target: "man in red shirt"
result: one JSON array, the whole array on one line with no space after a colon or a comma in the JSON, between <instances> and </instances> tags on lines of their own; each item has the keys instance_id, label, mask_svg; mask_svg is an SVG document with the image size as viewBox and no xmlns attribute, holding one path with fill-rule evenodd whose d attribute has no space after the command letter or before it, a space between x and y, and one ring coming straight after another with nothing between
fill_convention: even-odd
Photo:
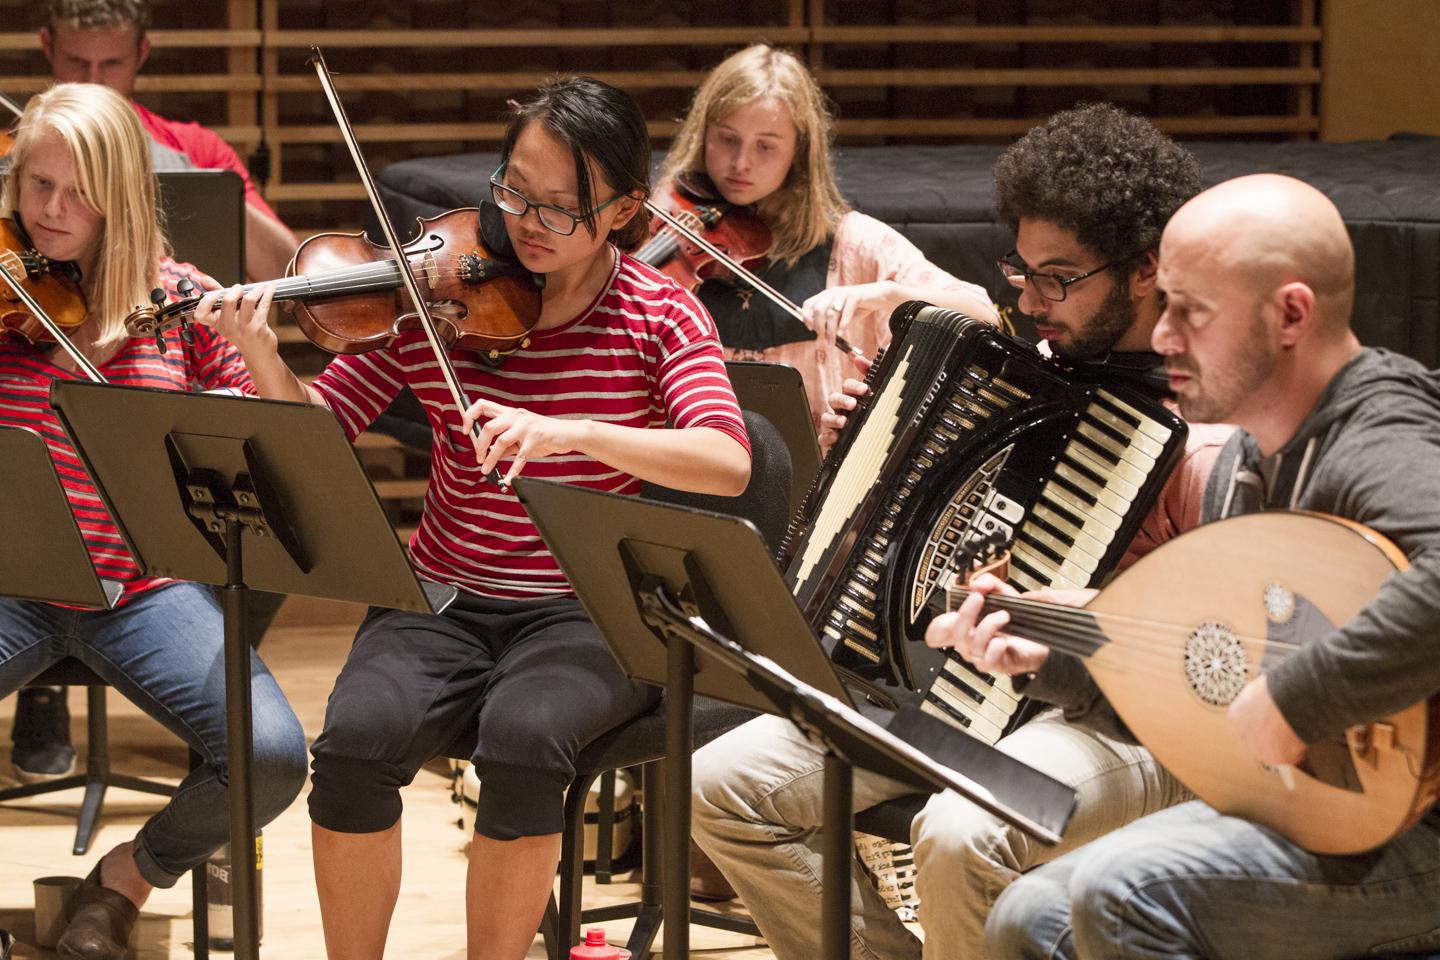
<instances>
[{"instance_id":1,"label":"man in red shirt","mask_svg":"<svg viewBox=\"0 0 1440 960\"><path fill-rule=\"evenodd\" d=\"M39 38L56 82L89 82L105 85L131 98L137 77L151 50L146 31L150 21L149 0L47 0ZM168 120L134 102L130 100L151 140L156 169L226 169L237 173L245 183L246 215L246 279L265 280L282 276L298 241L258 193L240 157L222 138L198 124Z\"/></svg>"}]
</instances>

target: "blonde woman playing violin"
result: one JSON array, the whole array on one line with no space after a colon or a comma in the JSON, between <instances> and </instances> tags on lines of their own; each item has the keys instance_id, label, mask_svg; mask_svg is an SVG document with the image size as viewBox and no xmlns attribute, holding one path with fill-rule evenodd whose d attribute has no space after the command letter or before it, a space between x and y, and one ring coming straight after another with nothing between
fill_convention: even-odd
<instances>
[{"instance_id":1,"label":"blonde woman playing violin","mask_svg":"<svg viewBox=\"0 0 1440 960\"><path fill-rule=\"evenodd\" d=\"M839 391L844 379L863 375L865 370L833 343L841 335L869 358L889 341L888 320L895 306L917 298L998 323L990 298L980 286L960 281L928 261L913 244L884 223L850 208L836 186L831 151L833 120L815 79L791 53L757 44L733 54L714 69L700 87L667 157L658 194L661 203L677 181L698 178L730 204L753 209L768 225L775 243L765 263L751 269L801 307L801 322L752 292L743 281L708 280L697 293L716 321L728 358L772 361L794 365L803 375L817 432L830 393Z\"/></svg>"},{"instance_id":2,"label":"blonde woman playing violin","mask_svg":"<svg viewBox=\"0 0 1440 960\"><path fill-rule=\"evenodd\" d=\"M34 429L47 443L99 575L125 585L119 604L109 611L81 610L39 602L0 598L0 697L8 694L62 657L76 657L198 752L204 762L187 775L168 804L146 821L137 834L102 856L79 891L72 918L57 947L62 958L120 960L139 910L154 887L170 887L228 839L222 615L208 586L142 576L48 403L50 382L83 378L74 360L61 350L8 334L0 343L0 424ZM0 216L16 222L43 256L77 265L89 311L70 336L78 350L112 383L180 390L199 388L254 392L238 353L213 331L197 328L190 343L171 330L163 353L154 340L128 337L123 318L157 286L173 294L180 280L207 281L194 268L167 258L156 211L148 141L125 98L98 84L60 84L31 100L20 121L0 202ZM256 823L263 826L286 808L303 785L306 757L304 733L280 690L259 657L252 654Z\"/></svg>"}]
</instances>

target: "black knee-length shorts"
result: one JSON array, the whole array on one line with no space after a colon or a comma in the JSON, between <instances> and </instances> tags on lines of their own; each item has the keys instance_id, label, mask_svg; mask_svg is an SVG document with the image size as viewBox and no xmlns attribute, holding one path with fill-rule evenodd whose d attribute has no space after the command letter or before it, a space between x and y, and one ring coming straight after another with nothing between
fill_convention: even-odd
<instances>
[{"instance_id":1,"label":"black knee-length shorts","mask_svg":"<svg viewBox=\"0 0 1440 960\"><path fill-rule=\"evenodd\" d=\"M422 765L463 738L482 784L475 830L496 840L553 834L563 830L563 791L573 776L577 753L596 736L654 707L660 688L624 677L599 632L573 597L510 601L463 594L443 616L372 608L360 628L328 703L323 731L313 745L311 819L322 827L339 832L364 833L388 829L401 817L400 787L409 784Z\"/></svg>"}]
</instances>

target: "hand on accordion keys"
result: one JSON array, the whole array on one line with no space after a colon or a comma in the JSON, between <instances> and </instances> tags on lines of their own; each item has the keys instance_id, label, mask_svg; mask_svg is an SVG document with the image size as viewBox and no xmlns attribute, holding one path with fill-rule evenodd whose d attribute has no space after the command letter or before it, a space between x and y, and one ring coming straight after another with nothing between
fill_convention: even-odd
<instances>
[{"instance_id":1,"label":"hand on accordion keys","mask_svg":"<svg viewBox=\"0 0 1440 960\"><path fill-rule=\"evenodd\" d=\"M821 415L821 431L817 440L822 447L828 447L838 439L839 433L848 421L848 414L856 408L858 400L868 394L868 388L862 380L847 379L843 381L841 391L831 393L827 399L829 410ZM855 356L854 361L862 376L866 375L873 364L873 360Z\"/></svg>"},{"instance_id":2,"label":"hand on accordion keys","mask_svg":"<svg viewBox=\"0 0 1440 960\"><path fill-rule=\"evenodd\" d=\"M1011 619L1008 612L1000 610L981 617L986 596L995 593L1069 606L1084 606L1098 591L1091 589L1042 589L1022 594L1009 584L990 573L981 573L969 581L970 592L957 609L933 618L925 633L925 644L936 649L953 648L980 672L1013 676L1037 672L1048 657L1050 648L1036 642L1002 632Z\"/></svg>"}]
</instances>

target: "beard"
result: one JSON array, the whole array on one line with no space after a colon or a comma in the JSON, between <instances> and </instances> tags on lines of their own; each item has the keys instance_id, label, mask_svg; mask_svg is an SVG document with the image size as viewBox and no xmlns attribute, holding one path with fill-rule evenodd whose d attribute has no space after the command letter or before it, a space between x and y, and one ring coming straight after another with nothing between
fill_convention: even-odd
<instances>
[{"instance_id":1,"label":"beard","mask_svg":"<svg viewBox=\"0 0 1440 960\"><path fill-rule=\"evenodd\" d=\"M1136 321L1137 313L1135 304L1129 294L1129 278L1125 277L1117 281L1091 317L1087 319L1075 333L1072 341L1064 346L1052 341L1051 348L1060 357L1071 360L1092 360L1108 354Z\"/></svg>"},{"instance_id":2,"label":"beard","mask_svg":"<svg viewBox=\"0 0 1440 960\"><path fill-rule=\"evenodd\" d=\"M1182 415L1187 421L1199 423L1231 423L1245 401L1255 393L1272 373L1277 361L1277 356L1267 337L1263 316L1258 310L1242 342L1234 345L1221 363L1211 365L1208 374L1204 373L1197 362L1187 355L1176 355L1165 358L1165 368L1191 376L1189 391L1176 398Z\"/></svg>"}]
</instances>

